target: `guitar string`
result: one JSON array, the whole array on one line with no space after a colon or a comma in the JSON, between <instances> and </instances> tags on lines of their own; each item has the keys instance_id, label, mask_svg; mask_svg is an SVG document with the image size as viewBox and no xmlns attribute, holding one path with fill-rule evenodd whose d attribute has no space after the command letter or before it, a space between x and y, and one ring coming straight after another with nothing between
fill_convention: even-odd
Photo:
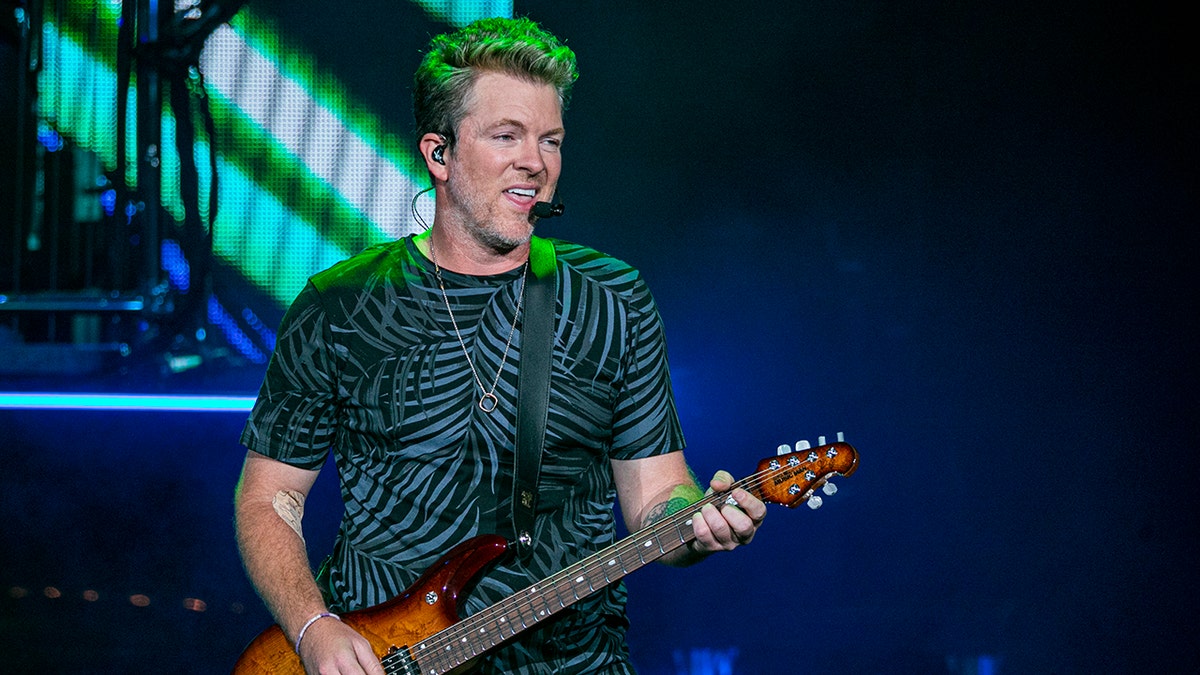
<instances>
[{"instance_id":1,"label":"guitar string","mask_svg":"<svg viewBox=\"0 0 1200 675\"><path fill-rule=\"evenodd\" d=\"M387 667L391 660L402 659L406 650L415 663L421 658L431 659L447 656L438 652L451 643L461 642L466 633L476 633L480 624L495 624L498 618L513 614L524 615L522 610L534 607L535 603L524 598L524 593L535 587L554 587L569 577L586 576L590 566L603 560L616 559L645 545L646 538L630 535L613 545L611 555L593 554L547 577L540 582L497 602L413 645L387 656L381 661ZM646 529L664 530L674 527L681 537L680 543L664 551L660 541L658 555L648 561L637 558L643 563L652 562L695 539L694 531L680 529L698 510L689 507ZM724 502L731 490L739 488L750 490L766 484L766 477L779 469L769 469L752 474L735 483L727 490L707 496L690 506L700 506ZM557 609L541 616L532 611L534 622L523 626L496 642L497 645L556 613ZM600 589L591 587L590 578L588 592L566 603L562 603L562 594L556 593L564 608L571 603L587 597ZM424 644L428 652L420 655L413 652L416 646ZM616 579L605 582L604 587L630 573L622 565L622 574ZM807 459L800 462L797 468L813 461ZM503 636L502 626L497 629Z\"/></svg>"},{"instance_id":2,"label":"guitar string","mask_svg":"<svg viewBox=\"0 0 1200 675\"><path fill-rule=\"evenodd\" d=\"M444 629L427 640L416 643L425 645L429 652L420 656L410 652L417 645L408 646L412 659L417 662L421 658L441 658L448 655L441 649L451 643L460 642L465 634L477 632L478 625L496 624L496 618L515 613L523 616L523 610L532 608L535 603L524 599L523 593L516 593ZM631 535L614 545L612 556L595 554L573 564L525 590L539 586L553 588L569 577L586 574L589 567L602 559L619 558L645 544L646 538ZM660 541L659 552L651 562L695 538L694 531L680 529L695 513L697 509L688 509L677 512L668 519L652 527L657 530L673 526L681 536L680 543L664 551ZM740 487L744 489L761 487L766 480L759 480L777 469L769 469L749 476L733 484L730 490L712 494L693 504L701 506L724 501L731 490ZM550 613L540 616L533 612L533 621L499 640L498 644L557 612L553 609ZM572 601L587 597L596 590L589 585L589 592ZM570 603L563 603L562 593L556 593L564 609ZM622 574L618 580L630 572L622 567ZM404 656L401 651L388 657ZM801 467L812 460L801 461ZM639 554L639 562L646 563ZM501 627L496 629L503 635ZM472 654L471 659L480 654ZM607 581L605 585L615 580Z\"/></svg>"},{"instance_id":3,"label":"guitar string","mask_svg":"<svg viewBox=\"0 0 1200 675\"><path fill-rule=\"evenodd\" d=\"M494 625L498 611L502 616L510 612L500 612L505 606L516 605L515 610L523 609L520 602L514 602L516 597L512 596L446 629L443 638L436 637L423 643L428 647L433 647L432 657L444 657L449 655L439 650L446 641L459 641L459 635L475 631L475 626L481 623ZM657 534L654 539L659 540L659 553L650 562L655 560L681 545L685 545L690 540L694 540L694 531L680 529L695 513L694 508L679 512L654 529L667 529L665 525L673 525L680 537L680 544L672 546L668 549L664 548L660 538ZM547 578L538 585L554 587L561 583L566 577L578 574L587 578L589 565L609 556L593 555ZM646 545L646 537L630 537L616 545L615 558L619 558L633 548ZM580 597L572 588L569 592L577 597L573 601L563 602L562 592L556 592L560 603L564 608L572 602L588 596L596 590L589 579L589 591ZM739 487L756 486L761 485L756 474L734 484L729 490ZM700 500L701 509L705 503L715 503L724 499L729 492L725 491ZM497 629L501 636L500 643L521 631L516 629L508 636L504 638L502 627ZM539 622L545 617L538 617L535 612L533 624ZM622 575L618 579L630 572L622 566ZM639 553L638 560L643 564L647 563ZM605 575L605 585L613 582ZM479 655L472 650L472 658ZM552 610L548 616L554 614L558 610ZM524 630L529 625L524 625L520 630ZM530 602L527 606L531 608L534 604Z\"/></svg>"}]
</instances>

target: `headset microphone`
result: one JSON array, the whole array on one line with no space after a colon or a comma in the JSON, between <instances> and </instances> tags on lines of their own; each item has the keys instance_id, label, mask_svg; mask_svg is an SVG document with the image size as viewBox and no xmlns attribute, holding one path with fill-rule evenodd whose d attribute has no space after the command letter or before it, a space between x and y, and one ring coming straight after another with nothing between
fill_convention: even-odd
<instances>
[{"instance_id":1,"label":"headset microphone","mask_svg":"<svg viewBox=\"0 0 1200 675\"><path fill-rule=\"evenodd\" d=\"M551 204L547 202L536 202L530 212L537 217L544 219L563 215L565 207L561 201L556 204Z\"/></svg>"}]
</instances>

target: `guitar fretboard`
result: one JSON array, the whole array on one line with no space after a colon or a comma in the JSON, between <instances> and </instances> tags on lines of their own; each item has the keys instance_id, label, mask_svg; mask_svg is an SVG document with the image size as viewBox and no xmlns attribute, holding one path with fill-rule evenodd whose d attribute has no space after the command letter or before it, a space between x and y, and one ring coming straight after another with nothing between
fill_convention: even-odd
<instances>
[{"instance_id":1,"label":"guitar fretboard","mask_svg":"<svg viewBox=\"0 0 1200 675\"><path fill-rule=\"evenodd\" d=\"M474 658L516 635L693 540L692 517L705 504L725 501L727 492L712 495L636 533L597 553L567 567L552 576L478 612L410 647L411 660L404 661L418 666L418 670L387 670L388 673L404 674L441 675ZM733 486L745 488L749 478ZM385 658L385 670L390 665Z\"/></svg>"}]
</instances>

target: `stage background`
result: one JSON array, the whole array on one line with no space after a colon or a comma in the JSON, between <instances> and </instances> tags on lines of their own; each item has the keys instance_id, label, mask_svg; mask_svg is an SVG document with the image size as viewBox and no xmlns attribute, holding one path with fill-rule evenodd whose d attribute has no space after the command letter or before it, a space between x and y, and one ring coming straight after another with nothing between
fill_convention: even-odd
<instances>
[{"instance_id":1,"label":"stage background","mask_svg":"<svg viewBox=\"0 0 1200 675\"><path fill-rule=\"evenodd\" d=\"M702 477L721 467L743 474L780 444L843 432L861 451L862 468L817 512L774 509L752 547L687 570L648 568L630 577L631 650L643 674L1195 672L1200 666L1196 645L1195 386L1196 76L1175 10L1052 3L558 3L533 0L513 7L568 39L583 72L569 112L562 193L568 212L539 233L587 243L641 268L662 308L690 462ZM409 84L423 42L456 19L408 3L259 0L211 37L202 62L213 108L221 194L213 232L213 299L184 344L146 340L114 369L82 374L4 373L0 390L254 394L281 310L307 274L365 245L411 231L408 202L423 177L413 168ZM236 443L244 412L0 410L0 644L6 672L226 672L245 643L270 621L242 576L232 539L230 501L243 451ZM73 104L42 92L49 154L58 138L96 159L113 181L118 147L67 112L102 107ZM314 556L327 549L336 525L336 485L325 475L306 517ZM61 55L103 32L86 18L63 21ZM101 45L79 79L108 83ZM184 220L167 172L163 195L170 217ZM214 61L216 39L236 62ZM17 60L5 41L5 77ZM119 3L96 3L102 21Z\"/></svg>"}]
</instances>

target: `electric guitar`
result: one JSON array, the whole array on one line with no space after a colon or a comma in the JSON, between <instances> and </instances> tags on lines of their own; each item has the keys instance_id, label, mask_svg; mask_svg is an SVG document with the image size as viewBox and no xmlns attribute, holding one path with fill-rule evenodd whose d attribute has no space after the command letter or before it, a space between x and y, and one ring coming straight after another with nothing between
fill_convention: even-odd
<instances>
[{"instance_id":1,"label":"electric guitar","mask_svg":"<svg viewBox=\"0 0 1200 675\"><path fill-rule=\"evenodd\" d=\"M703 505L732 503L728 491L710 494L690 508L675 513L509 597L461 620L458 616L457 600L460 592L479 571L505 554L508 543L498 535L481 535L461 543L444 556L407 590L383 604L343 614L341 620L368 639L388 675L446 675L505 641L632 572L695 539L691 518ZM734 484L766 502L793 508L806 501L813 509L821 505L818 488L831 495L836 490L828 480L835 475L848 476L858 467L858 452L840 440L810 449L808 442L780 446L778 455L759 462L756 472ZM234 675L291 673L303 675L303 665L283 631L276 624L254 638L234 667Z\"/></svg>"}]
</instances>

